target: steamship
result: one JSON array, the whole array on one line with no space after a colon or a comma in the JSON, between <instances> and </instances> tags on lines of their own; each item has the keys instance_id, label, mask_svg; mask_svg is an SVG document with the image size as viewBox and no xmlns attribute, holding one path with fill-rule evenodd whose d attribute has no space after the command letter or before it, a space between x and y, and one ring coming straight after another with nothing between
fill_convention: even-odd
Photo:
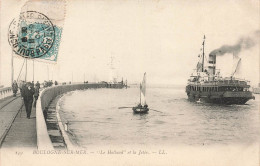
<instances>
[{"instance_id":1,"label":"steamship","mask_svg":"<svg viewBox=\"0 0 260 166\"><path fill-rule=\"evenodd\" d=\"M245 104L249 100L254 98L253 94L249 90L250 86L248 81L239 79L234 77L234 74L236 71L241 59L237 57L237 61L236 68L230 77L222 78L220 74L220 71L216 69L216 54L209 54L208 58L208 65L206 68L204 64L204 59L206 58L204 54L205 36L204 37L202 45L204 47L202 48L203 52L197 65L195 72L191 74L190 78L188 79L188 83L186 87L186 91L189 101L200 102L205 103L228 104Z\"/></svg>"}]
</instances>

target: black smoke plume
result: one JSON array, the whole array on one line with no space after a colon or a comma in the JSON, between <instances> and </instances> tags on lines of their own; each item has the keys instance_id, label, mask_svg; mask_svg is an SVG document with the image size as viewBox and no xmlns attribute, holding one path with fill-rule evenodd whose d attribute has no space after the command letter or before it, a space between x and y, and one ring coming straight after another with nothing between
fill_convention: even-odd
<instances>
[{"instance_id":1,"label":"black smoke plume","mask_svg":"<svg viewBox=\"0 0 260 166\"><path fill-rule=\"evenodd\" d=\"M219 48L214 50L210 52L210 55L223 55L227 53L230 53L239 54L241 50L246 50L251 48L256 45L259 41L260 33L259 29L258 31L255 31L252 36L243 37L239 39L237 43L234 45L224 45Z\"/></svg>"}]
</instances>

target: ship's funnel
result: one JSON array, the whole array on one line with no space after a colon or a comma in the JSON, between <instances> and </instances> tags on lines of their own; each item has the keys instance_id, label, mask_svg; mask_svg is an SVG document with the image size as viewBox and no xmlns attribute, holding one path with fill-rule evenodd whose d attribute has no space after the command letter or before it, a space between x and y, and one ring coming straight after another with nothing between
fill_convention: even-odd
<instances>
[{"instance_id":1,"label":"ship's funnel","mask_svg":"<svg viewBox=\"0 0 260 166\"><path fill-rule=\"evenodd\" d=\"M216 55L212 54L209 54L209 58L208 63L211 64L216 64Z\"/></svg>"},{"instance_id":2,"label":"ship's funnel","mask_svg":"<svg viewBox=\"0 0 260 166\"><path fill-rule=\"evenodd\" d=\"M209 63L208 68L208 73L211 75L215 75L215 71L216 59L216 55L214 54L209 54L208 65Z\"/></svg>"}]
</instances>

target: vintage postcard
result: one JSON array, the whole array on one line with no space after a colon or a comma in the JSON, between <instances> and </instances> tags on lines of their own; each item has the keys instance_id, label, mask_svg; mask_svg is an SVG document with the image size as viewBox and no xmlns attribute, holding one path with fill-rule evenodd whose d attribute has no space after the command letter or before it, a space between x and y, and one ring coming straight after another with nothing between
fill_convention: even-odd
<instances>
[{"instance_id":1,"label":"vintage postcard","mask_svg":"<svg viewBox=\"0 0 260 166\"><path fill-rule=\"evenodd\" d=\"M259 112L260 90L259 64L260 46L260 0L104 0L0 0L0 166L84 165L153 166L260 166L260 116Z\"/></svg>"}]
</instances>

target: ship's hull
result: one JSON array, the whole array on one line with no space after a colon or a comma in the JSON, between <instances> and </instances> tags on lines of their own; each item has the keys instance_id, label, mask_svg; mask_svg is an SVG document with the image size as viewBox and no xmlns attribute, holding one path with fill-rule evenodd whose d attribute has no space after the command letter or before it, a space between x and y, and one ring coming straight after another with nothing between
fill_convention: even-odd
<instances>
[{"instance_id":1,"label":"ship's hull","mask_svg":"<svg viewBox=\"0 0 260 166\"><path fill-rule=\"evenodd\" d=\"M143 107L141 108L137 106L138 107L133 107L132 109L134 113L139 114L149 113L148 112L149 110L150 109L146 107L146 108Z\"/></svg>"},{"instance_id":2,"label":"ship's hull","mask_svg":"<svg viewBox=\"0 0 260 166\"><path fill-rule=\"evenodd\" d=\"M186 91L189 101L206 103L225 104L245 104L248 100L253 99L254 99L254 97L250 91L234 92L227 91L223 92L208 92L190 91Z\"/></svg>"}]
</instances>

